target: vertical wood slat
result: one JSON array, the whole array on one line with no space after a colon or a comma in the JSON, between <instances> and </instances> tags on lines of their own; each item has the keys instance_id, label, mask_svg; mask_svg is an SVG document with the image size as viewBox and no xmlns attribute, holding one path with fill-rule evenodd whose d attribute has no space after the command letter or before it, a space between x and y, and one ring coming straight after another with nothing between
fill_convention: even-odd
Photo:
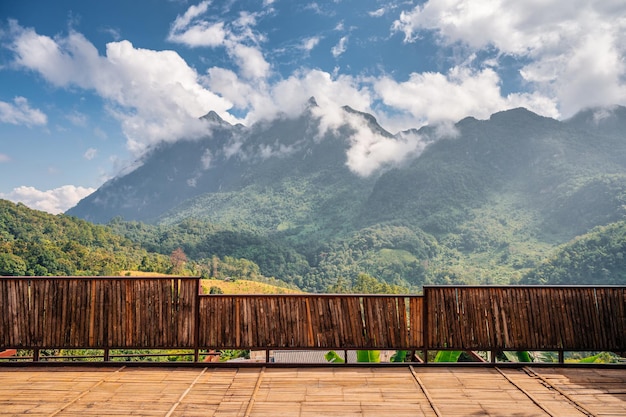
<instances>
[{"instance_id":1,"label":"vertical wood slat","mask_svg":"<svg viewBox=\"0 0 626 417\"><path fill-rule=\"evenodd\" d=\"M200 315L199 319L198 346L205 348L239 348L243 349L258 348L382 348L417 349L423 347L421 302L416 302L422 297L412 296L406 301L404 296L312 295L275 295L271 296L245 295L203 295L198 298ZM361 303L364 307L364 321L360 310Z\"/></svg>"},{"instance_id":2,"label":"vertical wood slat","mask_svg":"<svg viewBox=\"0 0 626 417\"><path fill-rule=\"evenodd\" d=\"M24 277L18 278L0 278L0 347L25 348L110 348L221 347L330 348L465 349L488 350L625 350L626 306L625 287L428 287L425 293L428 300L415 296L301 295L257 296L221 296L197 296L197 278L156 279L91 277ZM430 329L424 334L424 323ZM426 304L429 311L421 311Z\"/></svg>"},{"instance_id":3,"label":"vertical wood slat","mask_svg":"<svg viewBox=\"0 0 626 417\"><path fill-rule=\"evenodd\" d=\"M428 349L489 350L624 350L626 319L623 295L626 289L621 287L428 287L425 293L427 298L429 331ZM469 310L483 308L491 305L483 320L474 320ZM465 326L456 326L461 320L465 320ZM463 314L469 317L460 319Z\"/></svg>"}]
</instances>

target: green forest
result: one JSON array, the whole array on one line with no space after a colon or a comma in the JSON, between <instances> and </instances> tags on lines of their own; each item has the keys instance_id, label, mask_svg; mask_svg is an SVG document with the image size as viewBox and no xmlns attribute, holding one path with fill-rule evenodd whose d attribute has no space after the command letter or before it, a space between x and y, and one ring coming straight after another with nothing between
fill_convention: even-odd
<instances>
[{"instance_id":1,"label":"green forest","mask_svg":"<svg viewBox=\"0 0 626 417\"><path fill-rule=\"evenodd\" d=\"M353 117L360 118L372 133L390 140L412 135L426 144L422 153L399 164L389 165L365 177L350 170L346 159L354 129L347 125L320 135L320 121L309 108L296 118L281 118L247 127L218 123L207 138L164 144L151 150L133 171L110 180L63 215L47 215L3 200L0 205L0 275L111 275L133 270L217 278L268 281L310 292L399 292L419 292L425 284L625 284L626 160L626 108L616 107L611 115L597 122L591 109L562 122L520 108L493 114L487 121L467 117L449 128L454 134L441 135L434 125L396 135L385 131L371 115L344 108ZM213 154L212 163L207 167L199 156ZM278 155L264 156L267 149L285 149ZM231 146L239 149L235 156L224 152Z\"/></svg>"},{"instance_id":2,"label":"green forest","mask_svg":"<svg viewBox=\"0 0 626 417\"><path fill-rule=\"evenodd\" d=\"M283 239L265 237L251 231L238 232L197 220L187 220L173 226L153 225L116 219L107 225L96 225L68 215L52 215L0 199L0 275L15 276L118 275L127 270L188 275L231 280L242 279L272 283L280 286L320 292L391 293L418 292L424 284L477 284L490 283L507 284L625 284L626 280L626 220L599 227L563 245L539 251L530 245L517 247L513 257L510 247L493 242L503 226L489 225L493 220L485 220L471 236L465 228L458 234L447 234L443 240L423 232L418 233L400 224L387 224L366 228L321 246L310 252ZM486 269L482 262L494 268L489 275L483 274Z\"/></svg>"}]
</instances>

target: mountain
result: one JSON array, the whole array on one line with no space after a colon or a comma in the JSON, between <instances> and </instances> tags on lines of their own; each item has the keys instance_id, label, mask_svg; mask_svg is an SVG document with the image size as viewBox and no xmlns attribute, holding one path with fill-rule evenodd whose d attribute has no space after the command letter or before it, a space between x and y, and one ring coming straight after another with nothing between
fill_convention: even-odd
<instances>
[{"instance_id":1,"label":"mountain","mask_svg":"<svg viewBox=\"0 0 626 417\"><path fill-rule=\"evenodd\" d=\"M600 226L564 245L553 255L540 264L537 268L531 271L520 281L524 284L575 285L624 285L626 281L626 221L621 221L605 226Z\"/></svg>"},{"instance_id":2,"label":"mountain","mask_svg":"<svg viewBox=\"0 0 626 417\"><path fill-rule=\"evenodd\" d=\"M320 134L319 122L309 108L297 118L280 118L272 122L263 122L249 128L228 125L213 112L206 116L208 137L197 141L181 141L160 146L145 156L140 167L128 174L109 181L66 213L98 223L105 223L115 217L152 223L174 223L188 217L198 217L239 227L249 222L255 228L266 230L283 230L325 222L329 224L340 225L347 221L345 203L362 204L371 190L375 178L364 178L352 173L346 165L346 153L349 146L343 126L335 132Z\"/></svg>"},{"instance_id":3,"label":"mountain","mask_svg":"<svg viewBox=\"0 0 626 417\"><path fill-rule=\"evenodd\" d=\"M603 226L626 218L626 109L619 106L586 110L568 120L560 121L540 116L522 108L496 113L487 120L464 119L453 125L429 126L392 134L381 127L373 116L345 107L333 115L312 101L297 118L284 116L247 127L229 125L212 112L206 116L207 137L165 144L147 154L134 171L109 181L67 213L103 224L115 217L157 225L162 247L153 246L164 254L173 247L163 235L171 232L183 244L188 254L246 257L260 265L265 276L275 276L308 289L322 289L343 277L354 280L362 271L394 284L416 286L426 283L506 283L520 279L560 245L598 226ZM189 227L189 218L213 225L211 230Z\"/></svg>"},{"instance_id":4,"label":"mountain","mask_svg":"<svg viewBox=\"0 0 626 417\"><path fill-rule=\"evenodd\" d=\"M171 266L169 256L148 252L129 240L112 232L110 228L100 225L94 225L84 220L62 215L55 215L30 209L22 204L17 204L4 200L0 200L0 276L7 275L43 275L63 276L70 275L117 275L123 270L142 268L147 271L166 272Z\"/></svg>"}]
</instances>

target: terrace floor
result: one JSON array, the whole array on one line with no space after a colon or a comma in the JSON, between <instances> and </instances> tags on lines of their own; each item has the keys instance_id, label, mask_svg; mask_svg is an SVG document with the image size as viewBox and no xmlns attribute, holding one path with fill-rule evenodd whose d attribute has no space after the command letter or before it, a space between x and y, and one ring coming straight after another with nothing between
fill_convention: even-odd
<instances>
[{"instance_id":1,"label":"terrace floor","mask_svg":"<svg viewBox=\"0 0 626 417\"><path fill-rule=\"evenodd\" d=\"M112 368L0 366L0 416L7 416L244 416L391 416L395 417L410 416L626 416L626 368L524 368L520 369L484 367L398 367L188 368L120 367Z\"/></svg>"}]
</instances>

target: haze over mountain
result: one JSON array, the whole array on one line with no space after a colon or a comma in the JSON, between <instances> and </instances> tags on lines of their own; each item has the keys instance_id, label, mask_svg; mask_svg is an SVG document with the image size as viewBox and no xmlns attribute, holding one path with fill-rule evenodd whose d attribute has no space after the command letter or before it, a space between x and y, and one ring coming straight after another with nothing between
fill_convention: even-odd
<instances>
[{"instance_id":1,"label":"haze over mountain","mask_svg":"<svg viewBox=\"0 0 626 417\"><path fill-rule=\"evenodd\" d=\"M599 226L625 219L626 207L626 107L588 109L563 122L543 117L522 108L496 113L487 120L467 118L452 125L429 126L392 134L379 125L373 116L344 106L339 115L330 113L311 100L298 117L282 117L247 127L228 124L212 112L205 116L207 132L206 138L161 145L150 152L135 170L110 181L66 213L103 224L116 217L171 227L192 219L210 222L222 231L250 234L284 248L300 267L281 273L299 275L299 281L285 276L276 276L308 288L363 270L389 282L416 285L428 282L468 281L479 282L506 282L519 278L558 245ZM336 256L349 259L354 269L337 269ZM202 240L205 250L210 239L219 240L214 232ZM199 246L187 245L186 250L192 254Z\"/></svg>"}]
</instances>

